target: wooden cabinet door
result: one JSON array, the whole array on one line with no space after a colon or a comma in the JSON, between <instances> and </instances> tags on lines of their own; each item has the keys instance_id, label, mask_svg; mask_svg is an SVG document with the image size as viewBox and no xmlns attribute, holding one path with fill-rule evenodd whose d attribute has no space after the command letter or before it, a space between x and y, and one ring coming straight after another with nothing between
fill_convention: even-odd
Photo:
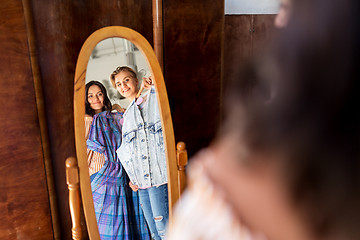
<instances>
[{"instance_id":1,"label":"wooden cabinet door","mask_svg":"<svg viewBox=\"0 0 360 240\"><path fill-rule=\"evenodd\" d=\"M42 239L46 240L53 239L53 230L48 191L45 171L43 147L42 143L31 64L22 0L7 0L0 4L0 77L1 84L0 91L0 103L1 107L0 122L0 177L0 214L1 218L0 231L0 239Z\"/></svg>"}]
</instances>

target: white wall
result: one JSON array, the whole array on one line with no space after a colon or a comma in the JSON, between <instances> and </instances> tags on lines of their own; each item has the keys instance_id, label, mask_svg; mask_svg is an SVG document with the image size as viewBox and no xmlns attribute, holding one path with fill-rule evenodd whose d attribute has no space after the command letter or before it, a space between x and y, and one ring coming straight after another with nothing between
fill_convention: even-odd
<instances>
[{"instance_id":1,"label":"white wall","mask_svg":"<svg viewBox=\"0 0 360 240\"><path fill-rule=\"evenodd\" d=\"M280 0L225 0L225 14L276 14L278 11L279 4Z\"/></svg>"},{"instance_id":2,"label":"white wall","mask_svg":"<svg viewBox=\"0 0 360 240\"><path fill-rule=\"evenodd\" d=\"M134 51L133 53L135 56L135 63L136 67L130 66L127 59L126 54L122 49L117 51L112 51L117 53L100 55L102 57L96 58L90 58L87 66L86 77L86 83L92 80L100 81L105 87L109 98L113 104L118 104L125 108L126 108L129 103L126 99L120 99L120 95L117 90L113 87L109 79L110 74L119 66L128 66L132 68L137 71L137 75L140 83L143 76L149 77L151 73L145 58L139 50ZM102 49L101 49L98 51L107 51Z\"/></svg>"}]
</instances>

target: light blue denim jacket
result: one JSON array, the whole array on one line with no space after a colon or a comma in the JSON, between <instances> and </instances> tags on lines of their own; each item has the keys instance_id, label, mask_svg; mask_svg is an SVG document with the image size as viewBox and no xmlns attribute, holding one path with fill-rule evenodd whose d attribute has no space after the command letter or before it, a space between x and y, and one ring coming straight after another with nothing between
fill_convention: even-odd
<instances>
[{"instance_id":1,"label":"light blue denim jacket","mask_svg":"<svg viewBox=\"0 0 360 240\"><path fill-rule=\"evenodd\" d=\"M122 145L116 150L117 154L132 183L136 185L140 188L147 188L167 183L167 178L166 161L163 137L160 114L155 89L153 85L147 93L147 99L142 110L141 111L135 101L132 101L123 115L124 121L122 129Z\"/></svg>"}]
</instances>

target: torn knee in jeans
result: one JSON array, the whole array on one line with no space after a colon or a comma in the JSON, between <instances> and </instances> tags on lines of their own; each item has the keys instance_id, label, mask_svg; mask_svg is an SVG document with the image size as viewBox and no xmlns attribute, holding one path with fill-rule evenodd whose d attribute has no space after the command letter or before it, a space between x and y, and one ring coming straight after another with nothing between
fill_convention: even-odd
<instances>
[{"instance_id":1,"label":"torn knee in jeans","mask_svg":"<svg viewBox=\"0 0 360 240\"><path fill-rule=\"evenodd\" d=\"M163 216L156 216L158 217L154 217L155 222L162 221L163 220Z\"/></svg>"}]
</instances>

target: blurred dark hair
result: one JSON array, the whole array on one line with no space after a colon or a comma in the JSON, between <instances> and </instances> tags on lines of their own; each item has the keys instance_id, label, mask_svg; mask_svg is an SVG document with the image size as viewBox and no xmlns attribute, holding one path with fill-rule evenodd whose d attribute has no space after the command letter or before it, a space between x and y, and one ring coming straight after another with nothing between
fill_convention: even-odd
<instances>
[{"instance_id":1,"label":"blurred dark hair","mask_svg":"<svg viewBox=\"0 0 360 240\"><path fill-rule=\"evenodd\" d=\"M318 236L328 236L334 233L356 239L360 234L360 158L360 111L359 104L360 90L359 83L360 79L359 52L360 41L359 0L294 0L293 12L287 27L279 35L268 56L243 70L238 75L229 85L226 94L225 105L228 106L224 132L236 130L251 152L255 154L259 151L280 154L289 191L294 201L302 211L307 222ZM262 100L274 90L275 95L267 101ZM263 95L258 95L263 86L267 86Z\"/></svg>"},{"instance_id":2,"label":"blurred dark hair","mask_svg":"<svg viewBox=\"0 0 360 240\"><path fill-rule=\"evenodd\" d=\"M95 110L94 110L90 107L90 103L88 101L88 92L90 87L94 85L97 85L101 90L103 94L104 98L104 103L103 101L104 107L103 105L102 111L108 110L106 111L111 111L112 107L111 101L108 99L106 88L98 81L91 81L87 83L85 89L85 113L91 116L94 116L95 114Z\"/></svg>"}]
</instances>

